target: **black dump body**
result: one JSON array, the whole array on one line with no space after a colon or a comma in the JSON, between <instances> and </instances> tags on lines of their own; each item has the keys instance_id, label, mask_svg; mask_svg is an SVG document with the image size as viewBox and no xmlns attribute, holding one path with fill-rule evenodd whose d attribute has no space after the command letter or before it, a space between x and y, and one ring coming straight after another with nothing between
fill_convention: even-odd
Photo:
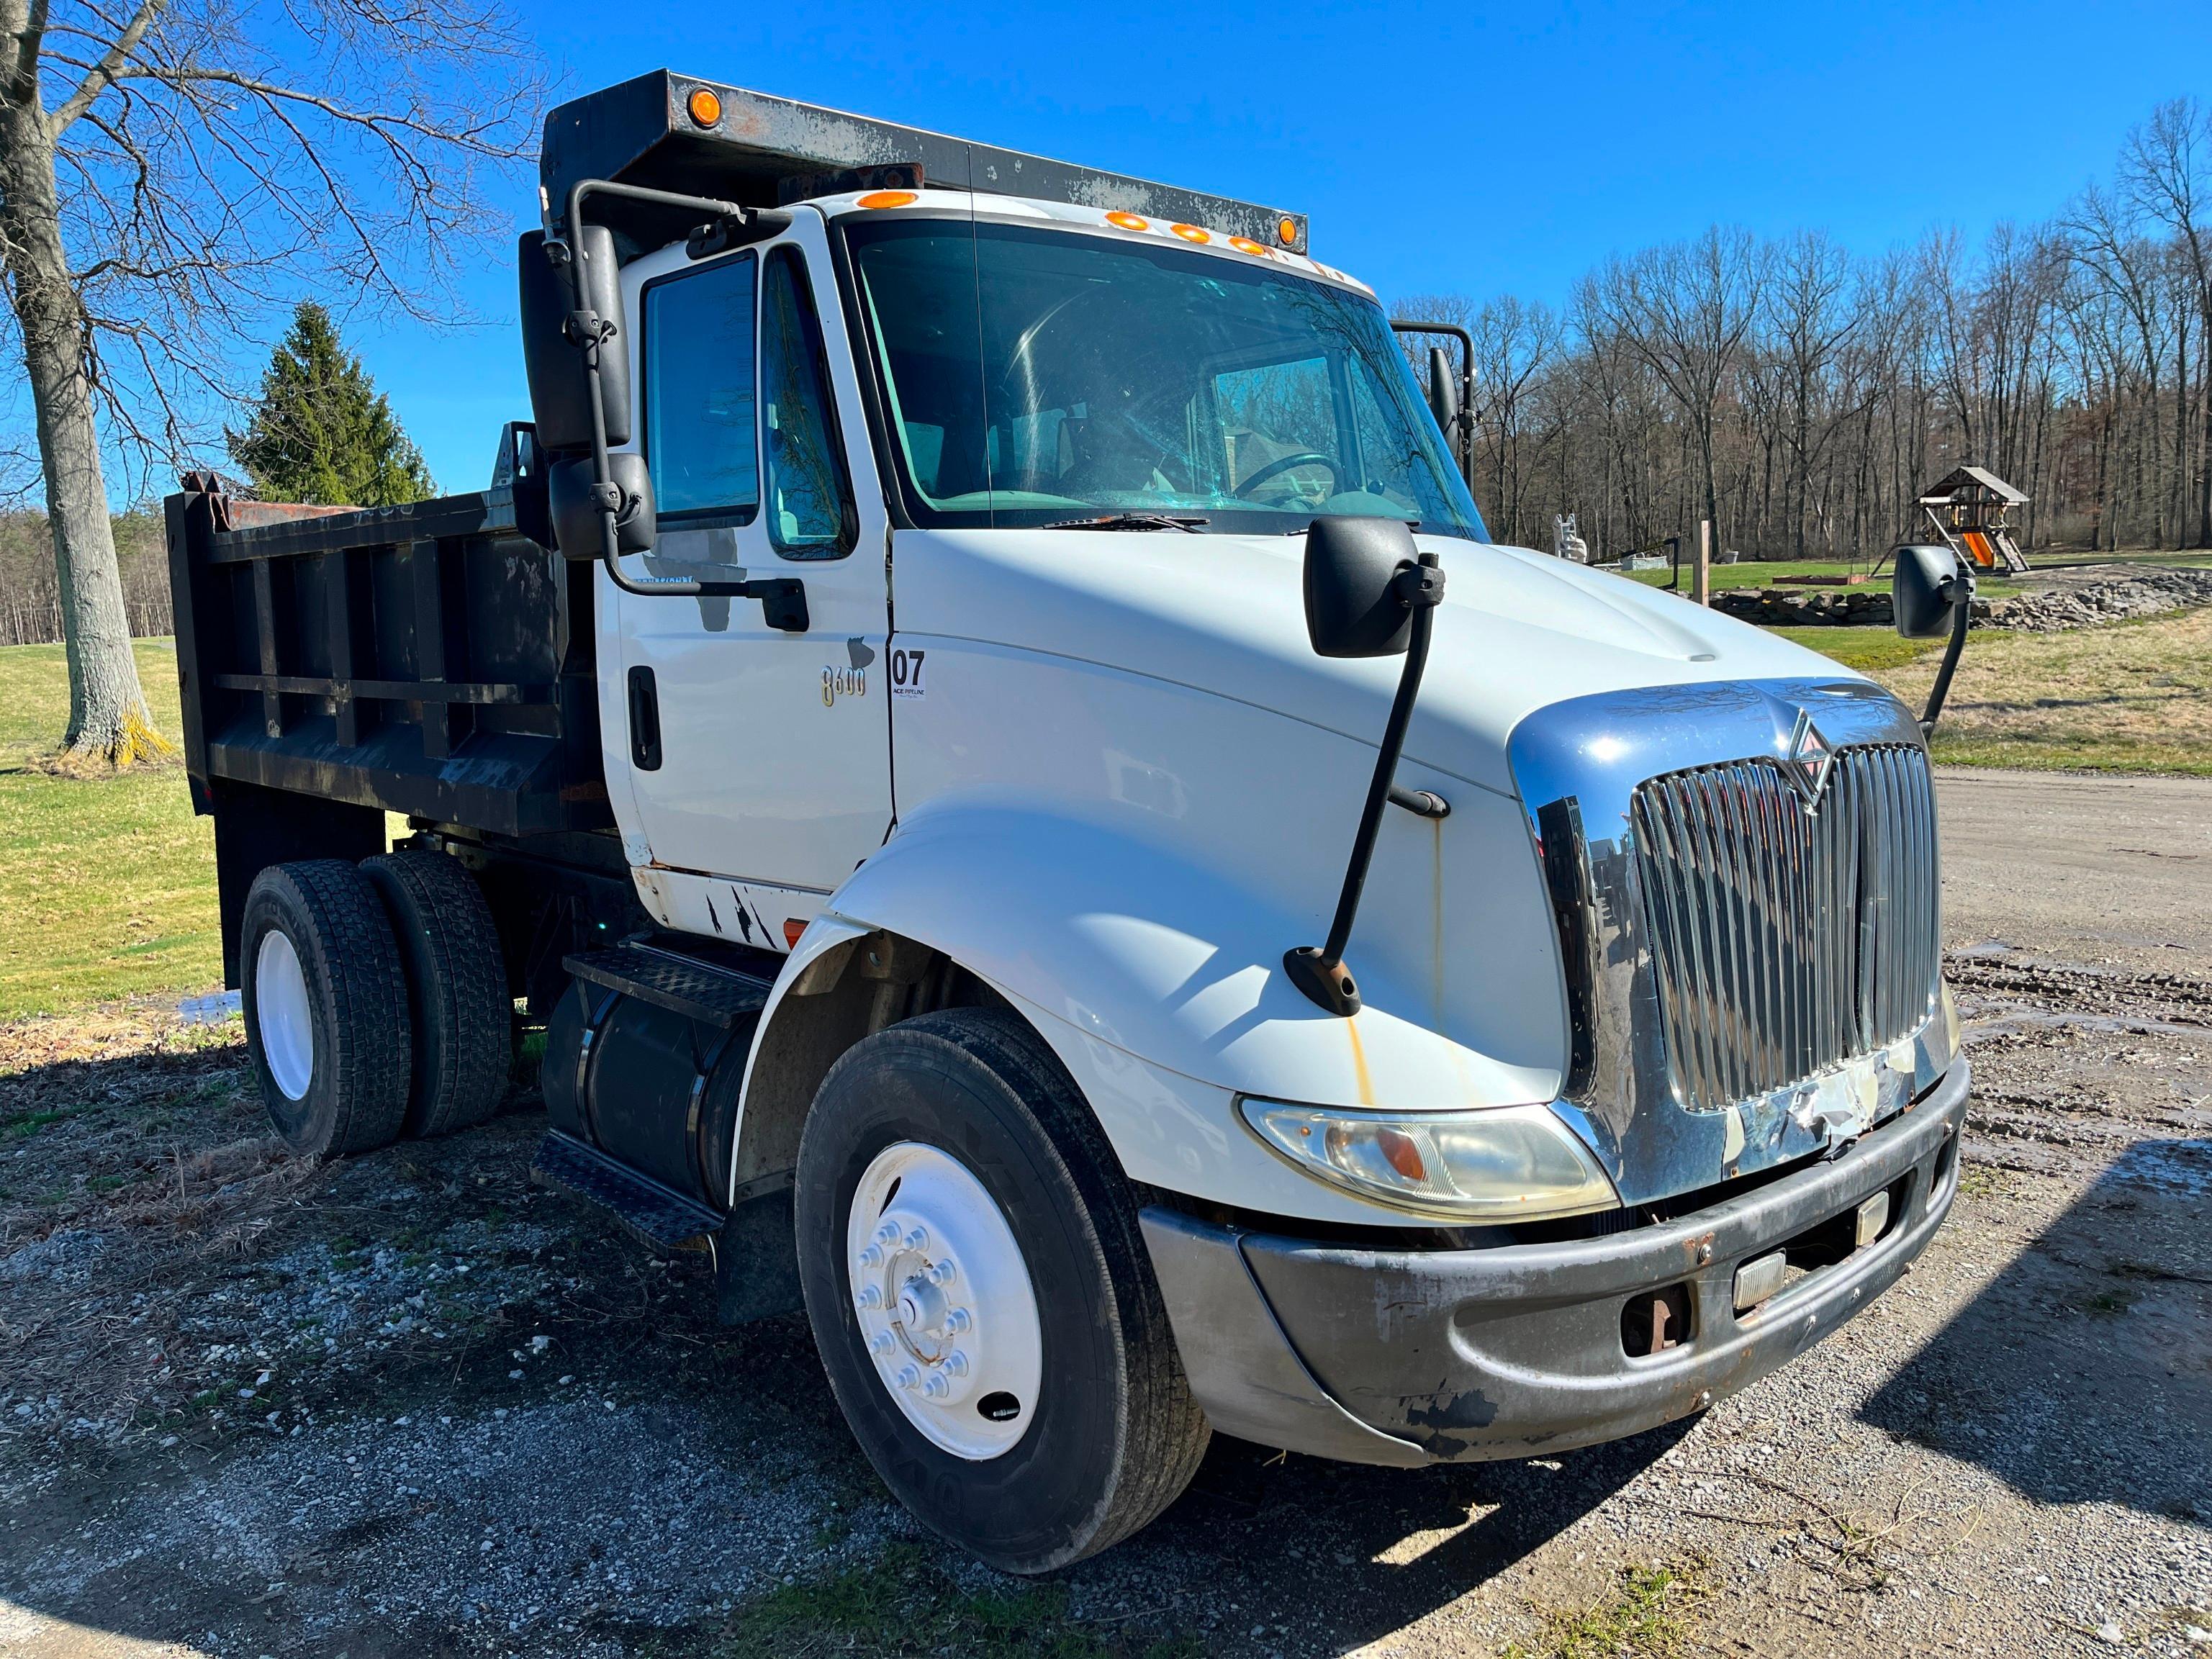
<instances>
[{"instance_id":1,"label":"black dump body","mask_svg":"<svg viewBox=\"0 0 2212 1659\"><path fill-rule=\"evenodd\" d=\"M253 876L269 864L307 857L360 858L385 849L388 812L465 849L491 890L519 990L535 989L532 960L588 936L573 926L534 943L548 902L564 892L574 911L626 912L631 900L602 771L594 657L591 565L568 563L548 548L543 482L526 425L509 428L492 489L389 508L356 510L243 501L224 495L213 474L191 474L165 503L187 767L195 810L215 817L227 983L237 984L237 920ZM520 884L504 904L498 888Z\"/></svg>"}]
</instances>

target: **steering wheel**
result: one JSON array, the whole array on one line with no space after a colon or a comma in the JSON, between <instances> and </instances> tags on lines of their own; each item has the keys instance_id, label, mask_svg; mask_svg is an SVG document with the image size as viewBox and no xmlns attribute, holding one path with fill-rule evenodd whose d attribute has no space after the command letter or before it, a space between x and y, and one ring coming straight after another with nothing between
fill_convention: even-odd
<instances>
[{"instance_id":1,"label":"steering wheel","mask_svg":"<svg viewBox=\"0 0 2212 1659\"><path fill-rule=\"evenodd\" d=\"M1256 488L1285 472L1302 466L1318 464L1330 471L1332 492L1335 493L1340 475L1339 464L1331 458L1316 452L1305 451L1284 456L1265 465L1239 484L1232 493L1239 499L1248 498Z\"/></svg>"}]
</instances>

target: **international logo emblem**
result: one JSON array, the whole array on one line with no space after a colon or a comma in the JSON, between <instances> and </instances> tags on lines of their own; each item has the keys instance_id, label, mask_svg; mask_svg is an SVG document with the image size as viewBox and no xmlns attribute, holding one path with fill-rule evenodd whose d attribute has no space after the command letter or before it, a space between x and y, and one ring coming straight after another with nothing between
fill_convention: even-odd
<instances>
[{"instance_id":1,"label":"international logo emblem","mask_svg":"<svg viewBox=\"0 0 2212 1659\"><path fill-rule=\"evenodd\" d=\"M1835 757L1833 750L1805 711L1799 710L1782 770L1808 815L1816 811L1832 773Z\"/></svg>"}]
</instances>

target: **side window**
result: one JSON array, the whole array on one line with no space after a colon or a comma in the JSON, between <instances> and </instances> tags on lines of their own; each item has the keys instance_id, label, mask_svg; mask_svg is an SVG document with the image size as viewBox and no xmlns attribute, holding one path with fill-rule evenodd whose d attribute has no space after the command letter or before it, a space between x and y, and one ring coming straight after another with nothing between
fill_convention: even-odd
<instances>
[{"instance_id":1,"label":"side window","mask_svg":"<svg viewBox=\"0 0 2212 1659\"><path fill-rule=\"evenodd\" d=\"M770 543L778 552L794 560L843 557L855 544L857 520L831 399L823 339L802 257L794 246L775 249L768 261L761 319L763 413Z\"/></svg>"},{"instance_id":2,"label":"side window","mask_svg":"<svg viewBox=\"0 0 2212 1659\"><path fill-rule=\"evenodd\" d=\"M711 516L725 523L749 523L760 501L756 431L754 315L757 261L749 254L648 286L644 294L646 418L644 441L658 514L663 520Z\"/></svg>"}]
</instances>

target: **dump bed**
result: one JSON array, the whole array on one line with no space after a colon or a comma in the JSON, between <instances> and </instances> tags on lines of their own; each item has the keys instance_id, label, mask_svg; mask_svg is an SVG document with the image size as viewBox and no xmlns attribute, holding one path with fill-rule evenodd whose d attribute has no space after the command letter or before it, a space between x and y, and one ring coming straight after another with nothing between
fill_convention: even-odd
<instances>
[{"instance_id":1,"label":"dump bed","mask_svg":"<svg viewBox=\"0 0 2212 1659\"><path fill-rule=\"evenodd\" d=\"M387 811L514 842L612 828L599 750L590 565L568 564L548 548L543 483L526 426L510 429L492 489L385 509L356 510L244 501L224 494L213 474L191 474L166 505L186 762L196 810L216 816L227 946L233 942L243 878L276 858L380 851Z\"/></svg>"}]
</instances>

